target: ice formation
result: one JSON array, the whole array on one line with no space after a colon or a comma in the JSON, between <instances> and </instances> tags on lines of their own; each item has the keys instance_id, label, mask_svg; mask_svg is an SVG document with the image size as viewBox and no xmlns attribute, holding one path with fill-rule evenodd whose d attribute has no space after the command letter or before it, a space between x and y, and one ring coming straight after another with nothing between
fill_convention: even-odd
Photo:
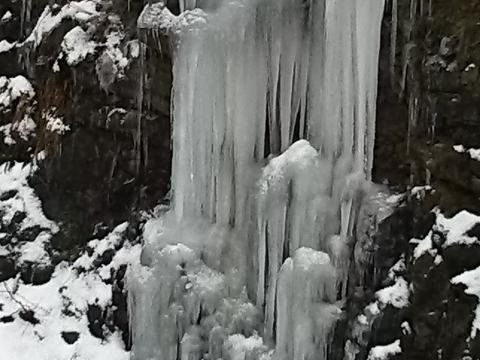
<instances>
[{"instance_id":1,"label":"ice formation","mask_svg":"<svg viewBox=\"0 0 480 360\"><path fill-rule=\"evenodd\" d=\"M181 1L185 12L176 18L160 3L147 6L138 21L139 27L170 31L174 47L172 208L146 223L141 267L130 269L129 282L133 346L132 357L136 360L259 359L300 360L326 359L331 333L340 309L335 304L345 296L350 255L355 245L355 230L364 184L370 179L373 157L380 24L383 11L383 0L260 0L202 1Z\"/></svg>"}]
</instances>

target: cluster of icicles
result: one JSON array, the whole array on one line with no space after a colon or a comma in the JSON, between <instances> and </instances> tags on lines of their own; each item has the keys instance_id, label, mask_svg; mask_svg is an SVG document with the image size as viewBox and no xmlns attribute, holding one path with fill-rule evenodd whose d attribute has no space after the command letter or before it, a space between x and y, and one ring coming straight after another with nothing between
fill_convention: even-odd
<instances>
[{"instance_id":1,"label":"cluster of icicles","mask_svg":"<svg viewBox=\"0 0 480 360\"><path fill-rule=\"evenodd\" d=\"M333 327L341 309L336 305L346 296L349 261L355 238L355 228L363 185L370 177L373 154L380 24L383 8L381 0L199 0L182 2L184 8L199 6L203 9L187 10L177 18L164 9L160 12L172 27L172 20L195 16L196 20L175 28L173 39L174 46L172 207L145 225L142 265L131 269L128 279L133 340L132 358L136 360L267 360L326 360ZM147 6L142 24L149 23Z\"/></svg>"}]
</instances>

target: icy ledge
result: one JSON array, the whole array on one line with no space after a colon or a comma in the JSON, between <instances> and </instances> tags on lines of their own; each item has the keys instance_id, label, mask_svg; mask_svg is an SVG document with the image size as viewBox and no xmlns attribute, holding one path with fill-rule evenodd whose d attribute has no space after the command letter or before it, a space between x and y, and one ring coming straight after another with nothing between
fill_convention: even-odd
<instances>
[{"instance_id":1,"label":"icy ledge","mask_svg":"<svg viewBox=\"0 0 480 360\"><path fill-rule=\"evenodd\" d=\"M137 21L137 28L142 29L156 30L163 33L178 32L183 28L198 24L202 24L206 23L206 15L204 11L200 9L187 10L183 12L178 16L174 16L162 1L157 3L146 5L139 17Z\"/></svg>"}]
</instances>

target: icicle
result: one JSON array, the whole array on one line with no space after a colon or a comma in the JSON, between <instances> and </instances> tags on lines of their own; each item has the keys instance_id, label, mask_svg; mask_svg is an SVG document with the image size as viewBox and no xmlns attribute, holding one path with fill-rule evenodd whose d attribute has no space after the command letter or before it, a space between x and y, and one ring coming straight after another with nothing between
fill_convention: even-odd
<instances>
[{"instance_id":1,"label":"icicle","mask_svg":"<svg viewBox=\"0 0 480 360\"><path fill-rule=\"evenodd\" d=\"M398 20L398 0L392 0L392 13L390 35L390 68L391 86L395 91L395 70L396 52L397 42Z\"/></svg>"},{"instance_id":2,"label":"icicle","mask_svg":"<svg viewBox=\"0 0 480 360\"><path fill-rule=\"evenodd\" d=\"M300 248L295 253L294 258L286 260L280 271L277 300L278 317L276 330L277 334L277 342L275 358L281 360L303 360L326 359L329 335L340 311L333 303L335 299L335 271L331 265L328 255L309 248Z\"/></svg>"},{"instance_id":3,"label":"icicle","mask_svg":"<svg viewBox=\"0 0 480 360\"><path fill-rule=\"evenodd\" d=\"M22 4L20 18L20 28L21 36L25 36L26 34L26 27L30 25L30 20L32 4L32 0L22 0Z\"/></svg>"},{"instance_id":4,"label":"icicle","mask_svg":"<svg viewBox=\"0 0 480 360\"><path fill-rule=\"evenodd\" d=\"M146 50L144 46L140 43L140 76L137 95L137 126L136 131L134 135L134 148L135 158L136 174L138 175L140 172L142 156L142 126L144 95L144 86L146 73L145 72L145 55Z\"/></svg>"}]
</instances>

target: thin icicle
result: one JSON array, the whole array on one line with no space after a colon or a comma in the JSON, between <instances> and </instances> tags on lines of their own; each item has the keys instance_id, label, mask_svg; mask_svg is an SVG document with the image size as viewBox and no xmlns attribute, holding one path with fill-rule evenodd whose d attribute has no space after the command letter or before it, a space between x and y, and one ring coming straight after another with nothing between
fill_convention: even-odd
<instances>
[{"instance_id":1,"label":"thin icicle","mask_svg":"<svg viewBox=\"0 0 480 360\"><path fill-rule=\"evenodd\" d=\"M396 54L397 42L398 20L398 0L392 0L392 10L391 8L392 14L391 20L390 39L390 70L391 84L393 90L395 87L395 74Z\"/></svg>"}]
</instances>

